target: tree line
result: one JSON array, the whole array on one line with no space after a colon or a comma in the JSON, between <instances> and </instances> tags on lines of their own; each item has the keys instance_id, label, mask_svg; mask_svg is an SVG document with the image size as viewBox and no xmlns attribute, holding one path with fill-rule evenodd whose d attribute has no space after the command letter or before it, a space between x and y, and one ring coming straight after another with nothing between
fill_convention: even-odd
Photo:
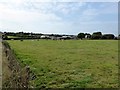
<instances>
[{"instance_id":1,"label":"tree line","mask_svg":"<svg viewBox=\"0 0 120 90\"><path fill-rule=\"evenodd\" d=\"M120 35L117 37L116 38L114 34L102 34L102 32L94 32L93 34L85 33L79 33L77 36L78 38L83 39L85 38L90 39L120 39Z\"/></svg>"},{"instance_id":2,"label":"tree line","mask_svg":"<svg viewBox=\"0 0 120 90\"><path fill-rule=\"evenodd\" d=\"M93 34L87 33L78 33L78 35L67 35L53 34L49 34L35 33L31 33L19 32L13 33L15 32L4 32L4 35L1 37L6 40L11 40L12 37L10 39L10 36L13 36L18 38L14 38L15 40L24 39L40 39L42 35L47 35L49 37L59 37L66 36L68 38L72 37L76 37L76 39L82 39L80 40L85 39L120 39L120 35L119 34L116 38L114 34L102 34L102 32L93 32Z\"/></svg>"}]
</instances>

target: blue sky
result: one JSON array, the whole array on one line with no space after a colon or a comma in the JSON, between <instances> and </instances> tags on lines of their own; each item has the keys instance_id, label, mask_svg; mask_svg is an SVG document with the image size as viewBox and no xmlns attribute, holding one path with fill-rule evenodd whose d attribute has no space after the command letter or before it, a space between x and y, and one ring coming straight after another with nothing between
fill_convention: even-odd
<instances>
[{"instance_id":1,"label":"blue sky","mask_svg":"<svg viewBox=\"0 0 120 90\"><path fill-rule=\"evenodd\" d=\"M100 31L104 33L102 34L111 33L112 33L116 35L118 34L118 2L93 2L80 2L76 0L76 2L71 1L67 2L62 1L62 2L55 0L54 1L54 2L49 0L46 2L35 1L29 0L10 0L12 1L6 0L1 0L0 3L0 29L3 31L19 32L22 31L27 32L46 33L68 34L73 34L77 35L80 32L90 33L92 34L93 32Z\"/></svg>"}]
</instances>

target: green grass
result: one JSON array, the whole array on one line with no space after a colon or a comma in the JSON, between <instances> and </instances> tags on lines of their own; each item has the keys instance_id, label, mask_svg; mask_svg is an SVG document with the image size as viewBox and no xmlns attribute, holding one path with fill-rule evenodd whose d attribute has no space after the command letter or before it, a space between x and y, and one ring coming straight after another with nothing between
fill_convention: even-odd
<instances>
[{"instance_id":1,"label":"green grass","mask_svg":"<svg viewBox=\"0 0 120 90\"><path fill-rule=\"evenodd\" d=\"M112 87L113 88L118 87L118 41L116 40L71 40L61 41L45 40L35 41L27 40L22 41L24 42L18 41L8 41L10 45L14 50L16 55L18 59L22 64L23 65L29 65L31 69L36 75L36 79L30 81L30 84L35 87L39 87L60 88L69 88L73 87L82 88L108 88Z\"/></svg>"}]
</instances>

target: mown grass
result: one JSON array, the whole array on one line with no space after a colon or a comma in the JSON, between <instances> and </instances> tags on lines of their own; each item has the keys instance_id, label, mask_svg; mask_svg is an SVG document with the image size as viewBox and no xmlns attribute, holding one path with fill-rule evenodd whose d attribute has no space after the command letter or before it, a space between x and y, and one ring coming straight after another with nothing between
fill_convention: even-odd
<instances>
[{"instance_id":1,"label":"mown grass","mask_svg":"<svg viewBox=\"0 0 120 90\"><path fill-rule=\"evenodd\" d=\"M17 57L22 64L23 65L29 65L31 69L35 74L36 75L31 78L34 79L30 81L31 86L42 88L42 87L57 88L70 88L74 87L79 88L108 88L112 87L113 88L118 87L118 41L116 40L67 40L63 41L43 40L36 41L30 40L24 40L23 42L19 41L8 41L10 45L15 52Z\"/></svg>"}]
</instances>

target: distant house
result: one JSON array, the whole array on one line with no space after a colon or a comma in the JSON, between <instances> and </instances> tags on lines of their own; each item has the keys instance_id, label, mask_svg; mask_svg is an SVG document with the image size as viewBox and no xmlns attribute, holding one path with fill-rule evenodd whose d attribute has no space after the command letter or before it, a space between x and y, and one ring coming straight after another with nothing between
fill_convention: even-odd
<instances>
[{"instance_id":1,"label":"distant house","mask_svg":"<svg viewBox=\"0 0 120 90\"><path fill-rule=\"evenodd\" d=\"M53 40L68 40L72 39L76 40L77 38L77 36L71 35L63 35L59 36L51 36L49 37Z\"/></svg>"},{"instance_id":2,"label":"distant house","mask_svg":"<svg viewBox=\"0 0 120 90\"><path fill-rule=\"evenodd\" d=\"M77 40L78 39L76 35L72 35L71 38L72 39Z\"/></svg>"},{"instance_id":3,"label":"distant house","mask_svg":"<svg viewBox=\"0 0 120 90\"><path fill-rule=\"evenodd\" d=\"M44 39L50 39L50 36L46 35L43 35L39 38Z\"/></svg>"},{"instance_id":4,"label":"distant house","mask_svg":"<svg viewBox=\"0 0 120 90\"><path fill-rule=\"evenodd\" d=\"M57 40L57 37L53 36L51 36L49 37L53 40Z\"/></svg>"},{"instance_id":5,"label":"distant house","mask_svg":"<svg viewBox=\"0 0 120 90\"><path fill-rule=\"evenodd\" d=\"M118 36L117 39L120 40L120 36Z\"/></svg>"}]
</instances>

